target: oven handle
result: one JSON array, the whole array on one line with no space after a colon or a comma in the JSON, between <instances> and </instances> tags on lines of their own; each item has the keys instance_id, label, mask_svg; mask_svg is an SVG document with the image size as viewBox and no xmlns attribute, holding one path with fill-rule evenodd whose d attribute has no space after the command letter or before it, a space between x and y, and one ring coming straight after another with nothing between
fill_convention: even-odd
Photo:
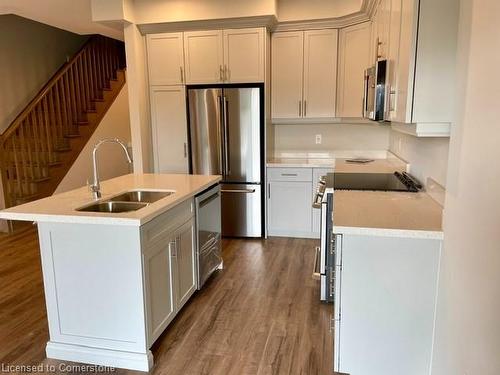
<instances>
[{"instance_id":1,"label":"oven handle","mask_svg":"<svg viewBox=\"0 0 500 375\"><path fill-rule=\"evenodd\" d=\"M320 254L321 250L320 247L315 247L315 252L314 265L313 269L312 278L316 280L320 280L321 279L320 266Z\"/></svg>"}]
</instances>

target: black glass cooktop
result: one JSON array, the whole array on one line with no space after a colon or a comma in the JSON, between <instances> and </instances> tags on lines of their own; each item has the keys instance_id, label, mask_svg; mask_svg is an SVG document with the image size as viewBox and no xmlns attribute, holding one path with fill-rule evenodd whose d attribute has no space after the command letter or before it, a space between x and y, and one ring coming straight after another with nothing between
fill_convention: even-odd
<instances>
[{"instance_id":1,"label":"black glass cooktop","mask_svg":"<svg viewBox=\"0 0 500 375\"><path fill-rule=\"evenodd\" d=\"M418 192L421 186L413 177L406 173L401 173L397 172L391 173L339 173L333 173L333 178L329 181L333 181L333 188L337 190L359 190L392 191L414 192Z\"/></svg>"}]
</instances>

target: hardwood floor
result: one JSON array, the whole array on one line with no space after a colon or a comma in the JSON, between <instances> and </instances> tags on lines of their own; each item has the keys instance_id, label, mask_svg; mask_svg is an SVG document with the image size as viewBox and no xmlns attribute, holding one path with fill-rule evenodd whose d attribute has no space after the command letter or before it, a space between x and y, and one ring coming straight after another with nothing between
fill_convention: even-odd
<instances>
[{"instance_id":1,"label":"hardwood floor","mask_svg":"<svg viewBox=\"0 0 500 375\"><path fill-rule=\"evenodd\" d=\"M155 361L154 374L181 375L220 374L251 375L280 374L323 375L332 374L332 339L328 329L332 306L319 303L319 285L311 276L313 265L313 250L316 240L274 238L267 240L223 240L224 269L213 276L202 291L196 293L152 348ZM29 228L9 236L0 234L0 344L0 364L51 364L57 366L63 362L46 359L44 350L48 335L36 228ZM115 374L144 374L140 372L116 370Z\"/></svg>"}]
</instances>

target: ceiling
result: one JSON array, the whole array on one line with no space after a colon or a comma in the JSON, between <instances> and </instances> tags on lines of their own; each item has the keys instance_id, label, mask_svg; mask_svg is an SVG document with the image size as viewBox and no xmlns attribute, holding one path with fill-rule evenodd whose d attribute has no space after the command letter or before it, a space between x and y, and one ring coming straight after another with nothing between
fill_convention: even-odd
<instances>
[{"instance_id":1,"label":"ceiling","mask_svg":"<svg viewBox=\"0 0 500 375\"><path fill-rule=\"evenodd\" d=\"M55 27L79 34L100 34L117 39L123 39L123 34L122 25L118 23L109 23L105 24L93 22L90 4L90 0L2 0L0 3L0 14L14 14L46 24Z\"/></svg>"}]
</instances>

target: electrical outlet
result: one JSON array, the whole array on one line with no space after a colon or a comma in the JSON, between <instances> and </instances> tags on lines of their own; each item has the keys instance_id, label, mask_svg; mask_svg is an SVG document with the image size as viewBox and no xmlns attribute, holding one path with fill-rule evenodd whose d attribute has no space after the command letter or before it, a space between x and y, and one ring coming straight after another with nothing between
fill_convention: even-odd
<instances>
[{"instance_id":1,"label":"electrical outlet","mask_svg":"<svg viewBox=\"0 0 500 375\"><path fill-rule=\"evenodd\" d=\"M316 134L315 139L315 143L317 144L321 144L322 142L322 135L320 134Z\"/></svg>"}]
</instances>

